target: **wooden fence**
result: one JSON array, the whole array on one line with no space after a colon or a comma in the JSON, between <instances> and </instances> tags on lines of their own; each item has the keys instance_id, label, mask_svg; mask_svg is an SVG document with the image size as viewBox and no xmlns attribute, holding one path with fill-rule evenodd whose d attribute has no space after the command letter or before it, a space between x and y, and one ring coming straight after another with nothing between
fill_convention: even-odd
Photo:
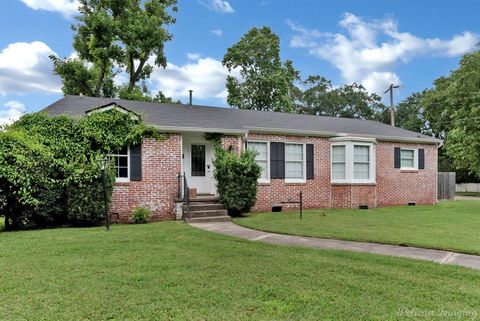
<instances>
[{"instance_id":1,"label":"wooden fence","mask_svg":"<svg viewBox=\"0 0 480 321\"><path fill-rule=\"evenodd\" d=\"M456 181L455 176L455 172L439 172L438 175L438 198L439 200L444 199L453 200L455 196Z\"/></svg>"},{"instance_id":2,"label":"wooden fence","mask_svg":"<svg viewBox=\"0 0 480 321\"><path fill-rule=\"evenodd\" d=\"M464 183L460 184L456 184L456 192L465 192L480 193L480 183Z\"/></svg>"}]
</instances>

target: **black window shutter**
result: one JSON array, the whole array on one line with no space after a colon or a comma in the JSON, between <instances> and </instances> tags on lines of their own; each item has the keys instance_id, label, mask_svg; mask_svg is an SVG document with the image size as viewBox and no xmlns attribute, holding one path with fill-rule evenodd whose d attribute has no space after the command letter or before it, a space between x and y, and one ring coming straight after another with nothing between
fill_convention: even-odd
<instances>
[{"instance_id":1,"label":"black window shutter","mask_svg":"<svg viewBox=\"0 0 480 321\"><path fill-rule=\"evenodd\" d=\"M418 149L418 168L420 169L424 169L425 167L425 156L424 149Z\"/></svg>"},{"instance_id":2,"label":"black window shutter","mask_svg":"<svg viewBox=\"0 0 480 321\"><path fill-rule=\"evenodd\" d=\"M307 144L306 147L306 170L307 180L311 180L314 179L314 148L313 144Z\"/></svg>"},{"instance_id":3,"label":"black window shutter","mask_svg":"<svg viewBox=\"0 0 480 321\"><path fill-rule=\"evenodd\" d=\"M401 166L401 151L400 147L395 147L394 152L394 168L400 168Z\"/></svg>"},{"instance_id":4,"label":"black window shutter","mask_svg":"<svg viewBox=\"0 0 480 321\"><path fill-rule=\"evenodd\" d=\"M285 148L284 143L274 142L270 142L270 179L281 179L285 178Z\"/></svg>"},{"instance_id":5,"label":"black window shutter","mask_svg":"<svg viewBox=\"0 0 480 321\"><path fill-rule=\"evenodd\" d=\"M142 177L142 169L141 148L141 144L136 145L130 146L130 180L133 181L141 181Z\"/></svg>"}]
</instances>

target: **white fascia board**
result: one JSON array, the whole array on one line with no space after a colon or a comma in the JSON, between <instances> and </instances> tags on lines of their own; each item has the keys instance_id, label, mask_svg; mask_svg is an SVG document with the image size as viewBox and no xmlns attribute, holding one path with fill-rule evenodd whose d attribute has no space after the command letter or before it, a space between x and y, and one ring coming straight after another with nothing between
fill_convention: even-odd
<instances>
[{"instance_id":1,"label":"white fascia board","mask_svg":"<svg viewBox=\"0 0 480 321\"><path fill-rule=\"evenodd\" d=\"M173 133L190 133L194 132L209 133L220 133L227 134L242 135L246 135L248 132L248 130L231 129L217 128L190 127L176 126L160 126L154 125L152 126L161 131Z\"/></svg>"},{"instance_id":2,"label":"white fascia board","mask_svg":"<svg viewBox=\"0 0 480 321\"><path fill-rule=\"evenodd\" d=\"M330 137L354 137L358 139L363 138L375 139L379 141L403 142L408 143L440 144L443 142L437 138L413 137L398 137L394 136L372 135L363 135L348 133L339 133L324 131L299 130L293 129L280 129L276 128L256 127L243 127L252 132L262 133L277 134L287 134L301 136L307 136Z\"/></svg>"}]
</instances>

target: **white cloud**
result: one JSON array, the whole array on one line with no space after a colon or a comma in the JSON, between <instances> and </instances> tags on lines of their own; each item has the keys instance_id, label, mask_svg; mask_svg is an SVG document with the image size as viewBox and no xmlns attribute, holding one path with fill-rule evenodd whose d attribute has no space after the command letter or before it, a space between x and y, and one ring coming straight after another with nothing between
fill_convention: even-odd
<instances>
[{"instance_id":1,"label":"white cloud","mask_svg":"<svg viewBox=\"0 0 480 321\"><path fill-rule=\"evenodd\" d=\"M381 94L391 82L398 84L402 81L394 71L395 67L398 63L406 63L418 56L438 56L451 57L461 55L474 49L479 39L478 35L470 32L465 32L450 39L428 38L422 38L407 32L400 32L396 21L392 17L379 20L367 21L351 13L345 13L339 23L340 27L346 32L334 34L313 29L307 29L289 20L286 22L295 33L290 40L290 46L296 48L306 48L313 56L329 62L339 70L345 82L356 82L365 86L369 91Z\"/></svg>"},{"instance_id":2,"label":"white cloud","mask_svg":"<svg viewBox=\"0 0 480 321\"><path fill-rule=\"evenodd\" d=\"M61 93L61 82L59 77L52 75L53 65L48 56L56 53L43 42L35 41L30 43L20 42L10 44L0 52L0 95L15 94L24 94L33 92L54 93Z\"/></svg>"},{"instance_id":3,"label":"white cloud","mask_svg":"<svg viewBox=\"0 0 480 321\"><path fill-rule=\"evenodd\" d=\"M228 1L224 0L200 0L200 3L211 10L222 13L231 13L235 12L233 8Z\"/></svg>"},{"instance_id":4,"label":"white cloud","mask_svg":"<svg viewBox=\"0 0 480 321\"><path fill-rule=\"evenodd\" d=\"M0 108L0 126L5 125L12 123L17 120L23 115L25 114L26 110L26 108L24 104L17 101L8 101L1 107Z\"/></svg>"},{"instance_id":5,"label":"white cloud","mask_svg":"<svg viewBox=\"0 0 480 321\"><path fill-rule=\"evenodd\" d=\"M150 79L153 92L161 91L166 95L176 99L188 97L188 90L194 90L193 95L194 99L217 99L223 103L226 101L226 90L225 88L226 78L229 73L227 69L223 67L221 61L208 57L199 58L184 65L176 65L168 62L166 69L159 68L155 68ZM232 74L236 77L240 77L238 71L233 71Z\"/></svg>"},{"instance_id":6,"label":"white cloud","mask_svg":"<svg viewBox=\"0 0 480 321\"><path fill-rule=\"evenodd\" d=\"M196 53L187 53L187 58L190 60L198 60L201 56L200 54Z\"/></svg>"},{"instance_id":7,"label":"white cloud","mask_svg":"<svg viewBox=\"0 0 480 321\"><path fill-rule=\"evenodd\" d=\"M220 29L214 29L210 31L212 33L216 35L217 36L221 37L223 35L223 31Z\"/></svg>"},{"instance_id":8,"label":"white cloud","mask_svg":"<svg viewBox=\"0 0 480 321\"><path fill-rule=\"evenodd\" d=\"M61 13L65 17L70 17L78 13L79 1L77 0L20 0L26 5L31 8L35 10L44 10L53 12L57 12Z\"/></svg>"}]
</instances>

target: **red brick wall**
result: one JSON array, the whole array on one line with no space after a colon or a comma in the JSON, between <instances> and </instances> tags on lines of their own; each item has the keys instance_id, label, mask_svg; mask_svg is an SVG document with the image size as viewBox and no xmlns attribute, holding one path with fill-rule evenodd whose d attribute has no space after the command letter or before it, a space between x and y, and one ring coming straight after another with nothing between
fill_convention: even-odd
<instances>
[{"instance_id":1,"label":"red brick wall","mask_svg":"<svg viewBox=\"0 0 480 321\"><path fill-rule=\"evenodd\" d=\"M328 139L322 138L295 136L269 135L249 134L248 140L252 140L282 142L286 141L306 143L314 145L314 179L305 181L307 183L287 183L281 179L277 179L271 180L269 184L260 184L257 196L257 201L252 211L265 211L270 210L274 204L279 204L283 201L294 200L298 200L298 195L301 189L303 193L304 207L309 208L330 207L330 143ZM284 208L296 207L296 205L289 205L285 204Z\"/></svg>"},{"instance_id":2,"label":"red brick wall","mask_svg":"<svg viewBox=\"0 0 480 321\"><path fill-rule=\"evenodd\" d=\"M329 138L257 134L250 133L248 140L295 142L314 144L314 179L301 183L288 183L281 179L272 180L266 184L260 184L256 203L252 211L269 211L274 204L279 204L283 201L297 200L299 191L303 191L304 208L324 208L329 207L356 208L360 205L366 205L370 207L394 205L405 205L410 202L421 204L434 204L436 200L437 151L436 145L426 145L380 142L376 146L376 184L350 185L330 184L330 143ZM167 140L158 142L153 139L145 139L142 146L142 180L137 182L116 183L114 188L111 212L114 219L118 218L122 222L126 222L133 209L139 206L149 207L154 214L153 220L174 219L174 202L177 191L177 174L181 171L182 155L182 139L180 134L172 134ZM425 169L412 172L406 172L394 168L394 147L425 148ZM224 136L221 143L224 148L233 147L235 151L243 149L243 140L238 136ZM298 206L285 204L284 209L293 208Z\"/></svg>"},{"instance_id":3,"label":"red brick wall","mask_svg":"<svg viewBox=\"0 0 480 321\"><path fill-rule=\"evenodd\" d=\"M140 206L149 208L153 214L152 220L174 219L174 202L177 192L177 178L178 172L181 172L182 152L182 140L181 135L173 134L163 141L157 141L154 139L144 139L142 146L142 181L132 181L125 183L115 183L112 198L111 216L113 220L117 220L121 222L127 222L131 213L135 208Z\"/></svg>"},{"instance_id":4,"label":"red brick wall","mask_svg":"<svg viewBox=\"0 0 480 321\"><path fill-rule=\"evenodd\" d=\"M314 179L300 184L290 184L281 179L270 180L270 183L260 184L256 203L252 211L269 211L274 204L279 204L290 199L297 199L299 191L303 192L305 208L319 208L323 207L346 208L356 208L360 205L366 205L372 207L394 205L405 205L412 201L418 204L436 204L437 150L436 145L426 145L382 142L376 143L376 184L330 184L330 143L329 138L254 134L249 134L248 140L279 141L288 141L314 144L314 158L315 170ZM412 172L406 172L394 168L394 147L425 148L425 169ZM287 209L296 205L283 205Z\"/></svg>"},{"instance_id":5,"label":"red brick wall","mask_svg":"<svg viewBox=\"0 0 480 321\"><path fill-rule=\"evenodd\" d=\"M231 145L233 149L233 151L238 152L241 150L243 141L241 137L240 136L226 135L221 138L221 144L224 149L228 150Z\"/></svg>"},{"instance_id":6,"label":"red brick wall","mask_svg":"<svg viewBox=\"0 0 480 321\"><path fill-rule=\"evenodd\" d=\"M410 202L414 202L418 204L432 204L436 203L437 169L437 147L433 145L403 144L398 143L381 143L377 145L377 160L376 164L377 186L377 198L378 206L395 205L404 205ZM417 171L404 171L394 168L394 147L425 148L425 168Z\"/></svg>"}]
</instances>

